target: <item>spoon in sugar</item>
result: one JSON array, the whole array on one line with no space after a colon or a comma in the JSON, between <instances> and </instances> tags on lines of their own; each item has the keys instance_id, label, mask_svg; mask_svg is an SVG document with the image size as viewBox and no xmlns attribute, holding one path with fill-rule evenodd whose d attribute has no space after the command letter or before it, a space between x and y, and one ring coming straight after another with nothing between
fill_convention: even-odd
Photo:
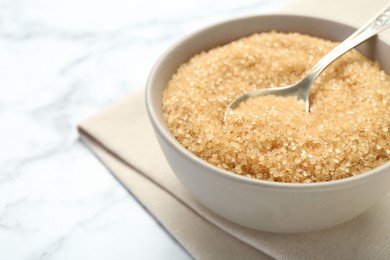
<instances>
[{"instance_id":1,"label":"spoon in sugar","mask_svg":"<svg viewBox=\"0 0 390 260\"><path fill-rule=\"evenodd\" d=\"M236 108L242 102L253 97L270 95L281 96L296 96L298 100L302 100L305 102L306 112L310 112L309 91L315 80L327 66L351 49L390 26L390 4L372 18L365 25L361 27L322 58L313 66L301 80L294 84L285 86L261 89L258 89L244 93L233 100L227 107L224 114L224 122L226 123L229 111Z\"/></svg>"}]
</instances>

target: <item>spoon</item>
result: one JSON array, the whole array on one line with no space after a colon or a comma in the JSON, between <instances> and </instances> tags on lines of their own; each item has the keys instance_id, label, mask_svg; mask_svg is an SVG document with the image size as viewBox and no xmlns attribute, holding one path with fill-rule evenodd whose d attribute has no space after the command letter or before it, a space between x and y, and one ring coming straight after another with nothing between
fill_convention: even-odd
<instances>
[{"instance_id":1,"label":"spoon","mask_svg":"<svg viewBox=\"0 0 390 260\"><path fill-rule=\"evenodd\" d=\"M305 102L306 112L310 112L309 92L314 81L326 67L342 55L351 49L390 26L390 4L376 15L367 23L356 31L317 62L307 73L301 80L294 84L286 86L277 87L262 89L257 89L243 94L234 99L227 107L224 114L224 122L226 122L227 116L231 108L234 109L242 102L252 97L271 95L282 96L296 96L298 100L300 99Z\"/></svg>"}]
</instances>

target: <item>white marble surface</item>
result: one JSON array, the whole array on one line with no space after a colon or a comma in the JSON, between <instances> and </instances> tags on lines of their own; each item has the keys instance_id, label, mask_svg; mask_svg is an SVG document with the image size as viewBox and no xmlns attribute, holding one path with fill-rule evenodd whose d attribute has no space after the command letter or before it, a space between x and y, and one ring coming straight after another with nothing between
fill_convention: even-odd
<instances>
[{"instance_id":1,"label":"white marble surface","mask_svg":"<svg viewBox=\"0 0 390 260\"><path fill-rule=\"evenodd\" d=\"M188 259L188 255L111 175L97 159L79 142L75 127L77 122L119 98L144 85L151 67L161 53L178 38L209 23L236 16L276 10L288 0L250 0L246 1L222 0L213 1L199 0L186 1L170 0L163 1L153 0L0 0L0 233L0 259Z\"/></svg>"}]
</instances>

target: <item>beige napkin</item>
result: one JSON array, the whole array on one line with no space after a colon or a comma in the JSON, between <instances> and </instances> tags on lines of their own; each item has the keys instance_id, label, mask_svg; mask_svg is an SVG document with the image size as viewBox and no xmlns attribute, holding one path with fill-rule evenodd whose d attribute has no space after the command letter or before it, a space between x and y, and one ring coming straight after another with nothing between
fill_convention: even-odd
<instances>
[{"instance_id":1,"label":"beige napkin","mask_svg":"<svg viewBox=\"0 0 390 260\"><path fill-rule=\"evenodd\" d=\"M319 232L293 235L285 235L262 232L245 228L230 222L214 214L196 201L179 182L169 167L158 145L148 119L144 105L143 90L121 100L81 123L79 127L81 138L123 184L178 241L194 258L209 259L265 259L269 258L286 259L390 259L390 193L373 208L353 220L339 226ZM312 6L322 11L311 15L330 17L323 14L331 14L331 6L325 3L322 9L318 3ZM346 8L348 3L353 1L342 0L338 2L340 8ZM363 0L358 0L361 6L360 13L364 13L364 7L375 3L362 4ZM371 13L384 5L384 1L377 1L375 9ZM294 7L289 6L289 10L301 10L299 4ZM359 11L355 9L351 17L355 17ZM295 1L300 4L306 1Z\"/></svg>"}]
</instances>

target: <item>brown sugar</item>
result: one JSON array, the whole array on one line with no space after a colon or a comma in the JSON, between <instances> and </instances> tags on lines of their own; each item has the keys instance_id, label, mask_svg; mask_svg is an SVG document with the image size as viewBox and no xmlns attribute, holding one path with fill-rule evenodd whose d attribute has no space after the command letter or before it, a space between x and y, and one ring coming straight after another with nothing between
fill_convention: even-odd
<instances>
[{"instance_id":1,"label":"brown sugar","mask_svg":"<svg viewBox=\"0 0 390 260\"><path fill-rule=\"evenodd\" d=\"M181 66L169 82L163 96L163 110L166 123L175 138L185 147L199 157L218 167L247 177L280 182L316 182L334 180L356 175L382 165L390 159L390 78L380 68L378 64L366 58L355 50L350 51L327 68L315 82L310 94L311 106L311 113L306 113L304 103L293 97L283 97L269 96L250 99L229 112L226 125L223 120L224 112L228 104L236 97L245 92L255 89L281 86L291 84L299 80L319 59L336 46L337 43L297 33L284 33L270 32L253 35L197 55Z\"/></svg>"}]
</instances>

